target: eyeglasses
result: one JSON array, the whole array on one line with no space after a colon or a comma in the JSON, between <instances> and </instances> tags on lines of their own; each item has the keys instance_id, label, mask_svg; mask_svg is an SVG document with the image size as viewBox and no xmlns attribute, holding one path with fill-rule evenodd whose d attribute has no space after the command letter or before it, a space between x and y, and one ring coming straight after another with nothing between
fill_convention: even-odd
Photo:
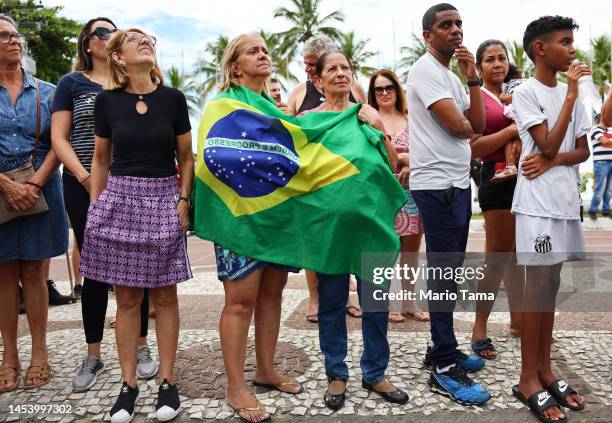
<instances>
[{"instance_id":1,"label":"eyeglasses","mask_svg":"<svg viewBox=\"0 0 612 423\"><path fill-rule=\"evenodd\" d=\"M374 91L376 95L381 95L385 92L391 93L395 92L396 89L394 85L393 84L382 87L376 87L375 86Z\"/></svg>"},{"instance_id":2,"label":"eyeglasses","mask_svg":"<svg viewBox=\"0 0 612 423\"><path fill-rule=\"evenodd\" d=\"M0 32L0 43L6 44L10 44L11 38L15 38L18 43L24 43L26 38L25 34L14 32L13 32L4 31Z\"/></svg>"},{"instance_id":3,"label":"eyeglasses","mask_svg":"<svg viewBox=\"0 0 612 423\"><path fill-rule=\"evenodd\" d=\"M157 40L154 36L146 35L140 33L134 32L125 32L126 36L128 40L128 41L139 44L144 40L152 46L156 45Z\"/></svg>"},{"instance_id":4,"label":"eyeglasses","mask_svg":"<svg viewBox=\"0 0 612 423\"><path fill-rule=\"evenodd\" d=\"M111 29L104 27L99 27L89 34L89 37L94 37L94 36L101 40L106 40L110 39L111 35L112 34L116 32L118 30L115 28Z\"/></svg>"}]
</instances>

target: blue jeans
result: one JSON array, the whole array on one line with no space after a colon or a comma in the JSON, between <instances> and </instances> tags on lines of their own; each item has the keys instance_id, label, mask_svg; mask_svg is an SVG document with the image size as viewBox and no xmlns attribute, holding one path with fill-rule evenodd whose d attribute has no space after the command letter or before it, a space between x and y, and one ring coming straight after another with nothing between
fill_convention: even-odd
<instances>
[{"instance_id":1,"label":"blue jeans","mask_svg":"<svg viewBox=\"0 0 612 423\"><path fill-rule=\"evenodd\" d=\"M594 167L595 187L589 211L589 213L596 213L599 207L599 205L603 198L602 213L610 213L610 199L612 195L612 160L596 160L594 163Z\"/></svg>"},{"instance_id":2,"label":"blue jeans","mask_svg":"<svg viewBox=\"0 0 612 423\"><path fill-rule=\"evenodd\" d=\"M349 295L349 274L336 275L328 275L317 273L318 281L319 304L318 315L320 348L324 356L325 367L327 377L348 380L349 375L348 368L344 362L347 352L346 306ZM362 333L364 347L360 363L364 380L369 383L374 384L384 379L385 372L388 365L390 353L389 344L387 338L388 312L367 312L362 309ZM358 280L358 293L361 302L362 288L362 281ZM366 288L368 295L373 291Z\"/></svg>"},{"instance_id":3,"label":"blue jeans","mask_svg":"<svg viewBox=\"0 0 612 423\"><path fill-rule=\"evenodd\" d=\"M452 188L448 190L413 190L411 193L423 220L427 252L427 264L430 269L443 268L455 268L462 265L467 243L471 213L471 189ZM435 366L444 367L454 363L457 355L457 344L453 324L453 312L456 301L448 300L429 301L430 325L432 339L431 360ZM457 285L454 280L439 278L436 271L428 272L427 289L434 293L457 293Z\"/></svg>"}]
</instances>

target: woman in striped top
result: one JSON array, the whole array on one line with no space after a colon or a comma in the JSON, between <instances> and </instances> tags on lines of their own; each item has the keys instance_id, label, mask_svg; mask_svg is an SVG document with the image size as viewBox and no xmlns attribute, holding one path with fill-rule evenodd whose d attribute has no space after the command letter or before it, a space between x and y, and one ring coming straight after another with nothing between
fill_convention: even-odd
<instances>
[{"instance_id":1,"label":"woman in striped top","mask_svg":"<svg viewBox=\"0 0 612 423\"><path fill-rule=\"evenodd\" d=\"M107 43L113 33L117 31L115 24L108 18L99 17L91 20L84 26L79 35L77 47L77 58L72 72L63 76L58 83L52 107L52 141L53 147L64 166L63 183L65 204L74 233L79 253L82 249L86 219L89 206L90 172L94 150L94 107L95 99L107 77ZM87 354L73 381L73 389L77 392L87 391L95 384L98 374L104 370L104 364L101 359L101 345L108 300L108 285L89 278L84 278L81 300L83 320L87 345ZM152 378L157 372L157 363L152 360L146 339L148 327L148 296L145 294L141 307L141 324L139 344L137 375L142 378Z\"/></svg>"}]
</instances>

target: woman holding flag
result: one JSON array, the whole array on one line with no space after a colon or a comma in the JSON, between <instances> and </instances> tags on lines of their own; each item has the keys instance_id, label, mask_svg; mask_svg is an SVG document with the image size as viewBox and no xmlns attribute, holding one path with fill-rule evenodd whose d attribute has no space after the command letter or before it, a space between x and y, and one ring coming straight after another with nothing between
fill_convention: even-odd
<instances>
[{"instance_id":1,"label":"woman holding flag","mask_svg":"<svg viewBox=\"0 0 612 423\"><path fill-rule=\"evenodd\" d=\"M251 320L255 315L255 344L257 363L254 384L292 394L303 393L303 385L273 370L273 363L280 325L282 293L287 281L288 271L299 272L299 268L260 261L233 252L216 243L215 250L219 279L223 282L225 293L225 305L220 318L219 331L228 383L226 400L244 422L261 422L270 420L270 415L248 388L244 372L248 333ZM224 93L241 87L269 102L275 108L275 102L267 95L266 82L271 73L271 61L264 40L256 34L243 34L232 40L225 51L222 62L222 80L219 92ZM205 164L214 167L213 149L203 158L204 152L199 145L198 152L198 169ZM247 124L240 136L246 140L250 129ZM221 166L223 157L216 164L220 173L227 170ZM218 138L232 138L230 133L222 133ZM229 171L228 167L227 176L239 173L237 169ZM207 206L198 204L196 211ZM212 113L208 108L205 115Z\"/></svg>"},{"instance_id":2,"label":"woman holding flag","mask_svg":"<svg viewBox=\"0 0 612 423\"><path fill-rule=\"evenodd\" d=\"M374 123L376 116L374 109L351 107L341 113L313 113L300 117L283 114L265 91L265 82L271 71L270 58L264 42L258 35L245 34L229 42L222 63L222 82L218 95L208 103L199 128L196 182L195 232L197 236L214 242L219 279L224 283L225 304L220 321L220 337L228 380L227 401L245 422L266 421L270 416L247 388L244 371L249 325L254 313L257 363L253 384L292 394L302 393L303 386L274 371L273 363L280 322L282 292L287 280L287 272L307 268L329 275L345 275L344 287L348 296L348 274L362 275L361 258L363 252L392 252L396 258L400 243L393 228L394 215L402 206L401 195L403 191L391 172L379 131L361 123L359 119ZM344 319L345 297L339 311ZM375 202L379 206L366 211L367 206Z\"/></svg>"},{"instance_id":3,"label":"woman holding flag","mask_svg":"<svg viewBox=\"0 0 612 423\"><path fill-rule=\"evenodd\" d=\"M347 352L347 330L344 309L349 293L349 274L325 274L317 271L318 280L319 306L318 314L320 346L325 359L326 372L329 382L328 389L324 396L325 403L331 410L337 410L344 406L346 385L349 376L348 368L344 362ZM390 353L387 337L387 330L389 314L387 304L384 311L367 310L367 301L363 308L362 319L362 330L364 341L364 350L361 361L363 388L377 393L387 401L400 404L406 403L409 398L407 394L387 381L385 375ZM323 88L325 102L309 112L343 112L356 105L348 100L353 80L353 71L348 57L342 52L337 51L323 54L316 62L316 77ZM358 118L384 133L383 123L377 111L371 105L361 105ZM392 169L396 169L398 156L389 136L385 136L383 143ZM360 298L364 295L362 282L358 277L358 294Z\"/></svg>"}]
</instances>

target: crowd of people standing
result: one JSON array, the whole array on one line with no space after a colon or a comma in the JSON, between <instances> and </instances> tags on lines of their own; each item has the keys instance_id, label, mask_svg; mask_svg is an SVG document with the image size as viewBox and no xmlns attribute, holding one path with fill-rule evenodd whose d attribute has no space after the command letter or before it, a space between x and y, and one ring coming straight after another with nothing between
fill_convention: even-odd
<instances>
[{"instance_id":1,"label":"crowd of people standing","mask_svg":"<svg viewBox=\"0 0 612 423\"><path fill-rule=\"evenodd\" d=\"M493 39L482 41L474 56L463 44L463 23L458 9L445 2L426 10L422 23L427 52L412 67L404 88L392 70L380 69L370 77L367 93L356 80L349 58L322 34L305 41L303 53L307 81L297 86L284 104L264 40L256 34L243 34L230 41L222 59L220 93L241 87L252 91L290 116L343 112L361 102L358 119L378 130L384 155L403 190L405 203L393 222L401 247L400 263L416 268L423 236L427 246L427 267L456 268L463 266L471 216L470 159L481 158L479 198L485 221L487 271L478 291L497 294L503 280L511 310L510 332L522 338L522 368L513 393L543 422L567 420L562 407L581 411L585 402L574 389L552 372L550 356L555 302L563 262L583 259L585 251L576 166L589 158L590 118L578 101L578 80L591 70L574 61L573 32L578 27L570 17L546 16L531 22L525 30L523 45L535 68L535 76L524 80L515 71L503 42ZM22 68L24 40L12 18L0 15L0 197L6 206L0 212L0 329L3 345L0 392L16 390L21 367L17 345L18 282L22 284L32 343L31 361L24 379L23 389L34 389L52 380L46 340L47 306L45 260L65 253L68 244L67 215L81 256L80 271L84 278L81 305L87 352L73 379L74 392L90 390L105 367L100 353L110 285L117 300L115 336L123 383L110 413L112 423L131 422L139 392L137 380L158 377L157 419L168 422L180 413L180 400L173 372L179 337L179 310L176 284L192 278L186 246L190 207L207 205L192 202L194 163L187 101L181 91L166 87L156 56L156 38L137 28L119 29L110 18L91 18L80 31L74 68L55 85L37 79ZM453 325L454 300L430 301L427 314L412 299L403 301L400 312L389 312L388 302L376 310L362 309L351 295L351 274L330 275L306 269L310 300L307 320L318 324L320 347L329 384L323 400L332 411L344 406L348 378L346 313L362 320L363 352L360 363L363 388L399 405L409 401L409 394L387 381L390 352L387 324L412 319L430 324L431 338L423 363L431 369L428 388L464 405L483 405L492 395L469 376L498 355L486 325L494 301L478 301L471 339L472 355L459 351ZM266 422L272 418L247 385L244 371L250 321L254 318L257 368L253 384L293 395L303 393L304 385L274 370L274 355L279 334L283 291L289 274L300 268L257 260L214 244L217 269L226 297L218 328L227 378L227 402L244 422ZM600 131L591 131L601 175L611 154L605 132L612 123L612 102L609 96L599 119ZM156 310L157 364L147 343L149 302ZM457 292L457 283L434 275L426 281L428 292ZM356 289L360 302L371 303L369 282L356 278ZM454 56L468 89L449 68ZM606 189L596 192L604 201L604 213L608 213ZM414 280L400 280L405 290L414 290ZM567 84L557 80L557 72L566 72ZM562 193L551 190L561 183Z\"/></svg>"}]
</instances>

